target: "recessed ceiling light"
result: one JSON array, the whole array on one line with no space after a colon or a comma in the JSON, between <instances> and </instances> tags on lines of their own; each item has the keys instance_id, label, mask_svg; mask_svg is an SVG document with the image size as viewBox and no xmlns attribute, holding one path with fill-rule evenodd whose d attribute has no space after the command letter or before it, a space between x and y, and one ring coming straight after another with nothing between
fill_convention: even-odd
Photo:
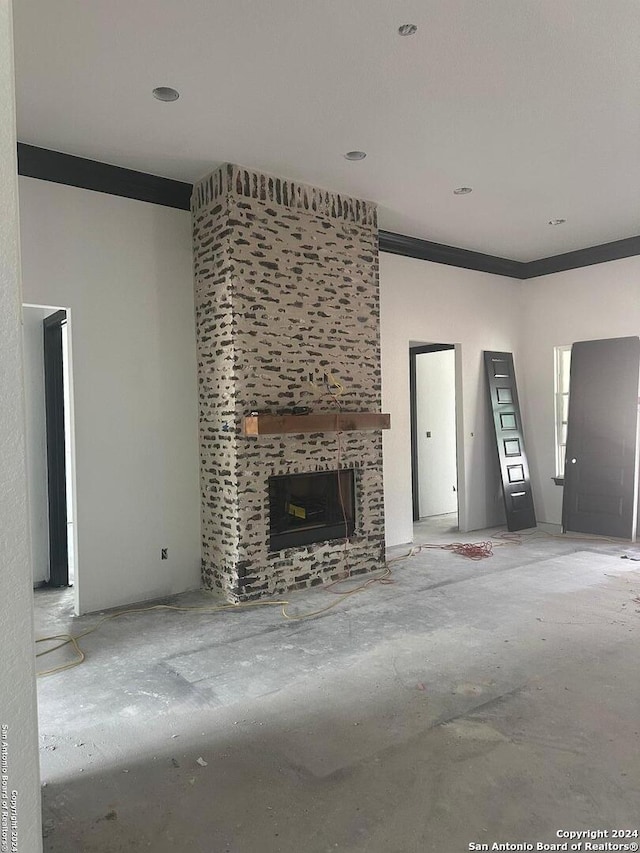
<instances>
[{"instance_id":1,"label":"recessed ceiling light","mask_svg":"<svg viewBox=\"0 0 640 853\"><path fill-rule=\"evenodd\" d=\"M404 24L399 27L398 30L399 35L404 36L408 36L412 35L416 33L418 28L417 25L408 23L409 24Z\"/></svg>"},{"instance_id":2,"label":"recessed ceiling light","mask_svg":"<svg viewBox=\"0 0 640 853\"><path fill-rule=\"evenodd\" d=\"M462 186L464 187L459 187L453 190L453 193L457 195L461 195L468 194L472 192L472 188L470 187L466 187Z\"/></svg>"},{"instance_id":3,"label":"recessed ceiling light","mask_svg":"<svg viewBox=\"0 0 640 853\"><path fill-rule=\"evenodd\" d=\"M155 98L161 101L167 102L176 101L179 97L179 92L171 87L160 86L153 89L152 93Z\"/></svg>"},{"instance_id":4,"label":"recessed ceiling light","mask_svg":"<svg viewBox=\"0 0 640 853\"><path fill-rule=\"evenodd\" d=\"M354 161L364 160L366 156L366 152L357 150L353 150L348 152L344 155L347 160Z\"/></svg>"},{"instance_id":5,"label":"recessed ceiling light","mask_svg":"<svg viewBox=\"0 0 640 853\"><path fill-rule=\"evenodd\" d=\"M566 219L562 218L557 218L559 219L553 219L548 221L548 224L553 226L557 226L566 223Z\"/></svg>"}]
</instances>

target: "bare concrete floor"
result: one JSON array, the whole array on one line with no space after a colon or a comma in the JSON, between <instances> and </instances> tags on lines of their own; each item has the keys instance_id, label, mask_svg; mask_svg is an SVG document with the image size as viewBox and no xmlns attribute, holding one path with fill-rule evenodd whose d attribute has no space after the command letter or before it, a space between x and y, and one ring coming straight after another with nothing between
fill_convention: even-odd
<instances>
[{"instance_id":1,"label":"bare concrete floor","mask_svg":"<svg viewBox=\"0 0 640 853\"><path fill-rule=\"evenodd\" d=\"M444 551L429 550L394 566L394 585L373 585L313 620L287 621L277 608L256 608L212 615L168 611L131 615L108 622L81 642L88 659L80 667L39 681L40 728L46 852L63 853L151 850L208 853L410 853L467 851L471 842L558 842L557 830L640 829L640 603L640 564L620 556L640 553L628 545L535 537L521 546L498 546L493 557L477 563ZM38 636L65 629L76 633L95 623L96 617L71 618L68 595L45 591L36 595ZM291 612L314 610L335 600L328 591L316 590L291 596ZM451 541L451 531L423 521L416 529L421 541ZM182 604L212 605L209 595L194 592L175 599ZM66 649L44 660L48 666L70 655ZM454 539L487 539L487 532Z\"/></svg>"}]
</instances>

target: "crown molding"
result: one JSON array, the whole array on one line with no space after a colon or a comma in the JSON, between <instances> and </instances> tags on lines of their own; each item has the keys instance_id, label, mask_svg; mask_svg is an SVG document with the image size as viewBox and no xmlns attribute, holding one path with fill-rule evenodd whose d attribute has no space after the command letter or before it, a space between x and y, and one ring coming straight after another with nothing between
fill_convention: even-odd
<instances>
[{"instance_id":1,"label":"crown molding","mask_svg":"<svg viewBox=\"0 0 640 853\"><path fill-rule=\"evenodd\" d=\"M447 245L432 242L417 238L381 230L379 234L379 250L408 257L514 278L524 278L523 269L526 265L520 262Z\"/></svg>"},{"instance_id":2,"label":"crown molding","mask_svg":"<svg viewBox=\"0 0 640 853\"><path fill-rule=\"evenodd\" d=\"M129 198L179 209L189 210L192 185L185 183L42 148L18 142L18 171L20 175Z\"/></svg>"},{"instance_id":3,"label":"crown molding","mask_svg":"<svg viewBox=\"0 0 640 853\"><path fill-rule=\"evenodd\" d=\"M20 175L129 198L183 210L189 210L193 186L189 183L174 180L18 142L18 171ZM378 232L380 251L497 275L523 280L633 256L640 255L640 235L529 262L517 261L382 230Z\"/></svg>"},{"instance_id":4,"label":"crown molding","mask_svg":"<svg viewBox=\"0 0 640 853\"><path fill-rule=\"evenodd\" d=\"M522 277L528 279L554 273L611 261L633 256L640 255L640 235L574 251L525 263L526 274Z\"/></svg>"}]
</instances>

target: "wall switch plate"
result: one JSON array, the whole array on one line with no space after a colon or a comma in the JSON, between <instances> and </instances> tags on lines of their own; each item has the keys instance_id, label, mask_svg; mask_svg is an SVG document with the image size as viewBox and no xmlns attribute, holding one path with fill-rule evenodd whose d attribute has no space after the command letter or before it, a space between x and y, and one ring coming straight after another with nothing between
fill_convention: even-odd
<instances>
[{"instance_id":1,"label":"wall switch plate","mask_svg":"<svg viewBox=\"0 0 640 853\"><path fill-rule=\"evenodd\" d=\"M166 548L162 548L161 551L161 559L163 560L167 560L168 558L168 549Z\"/></svg>"}]
</instances>

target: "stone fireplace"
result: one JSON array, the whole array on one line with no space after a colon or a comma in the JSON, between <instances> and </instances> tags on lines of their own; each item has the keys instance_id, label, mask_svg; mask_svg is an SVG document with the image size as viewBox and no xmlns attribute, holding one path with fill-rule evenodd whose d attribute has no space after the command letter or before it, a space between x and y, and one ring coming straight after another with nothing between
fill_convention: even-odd
<instances>
[{"instance_id":1,"label":"stone fireplace","mask_svg":"<svg viewBox=\"0 0 640 853\"><path fill-rule=\"evenodd\" d=\"M350 575L370 571L384 565L384 527L381 430L326 431L246 436L241 425L249 413L280 413L304 406L314 413L380 412L381 383L379 333L378 240L375 206L371 203L227 164L194 186L192 201L199 393L202 531L203 541L202 571L204 588L219 588L230 600L247 600L337 579L348 568ZM272 502L278 478L290 477L295 487L288 512L306 514L307 528L324 499L314 486L302 486L296 475L328 472L338 484L338 471L350 472L340 491L346 492L351 516L346 525L342 512L325 540L288 545L287 539L274 540Z\"/></svg>"}]
</instances>

